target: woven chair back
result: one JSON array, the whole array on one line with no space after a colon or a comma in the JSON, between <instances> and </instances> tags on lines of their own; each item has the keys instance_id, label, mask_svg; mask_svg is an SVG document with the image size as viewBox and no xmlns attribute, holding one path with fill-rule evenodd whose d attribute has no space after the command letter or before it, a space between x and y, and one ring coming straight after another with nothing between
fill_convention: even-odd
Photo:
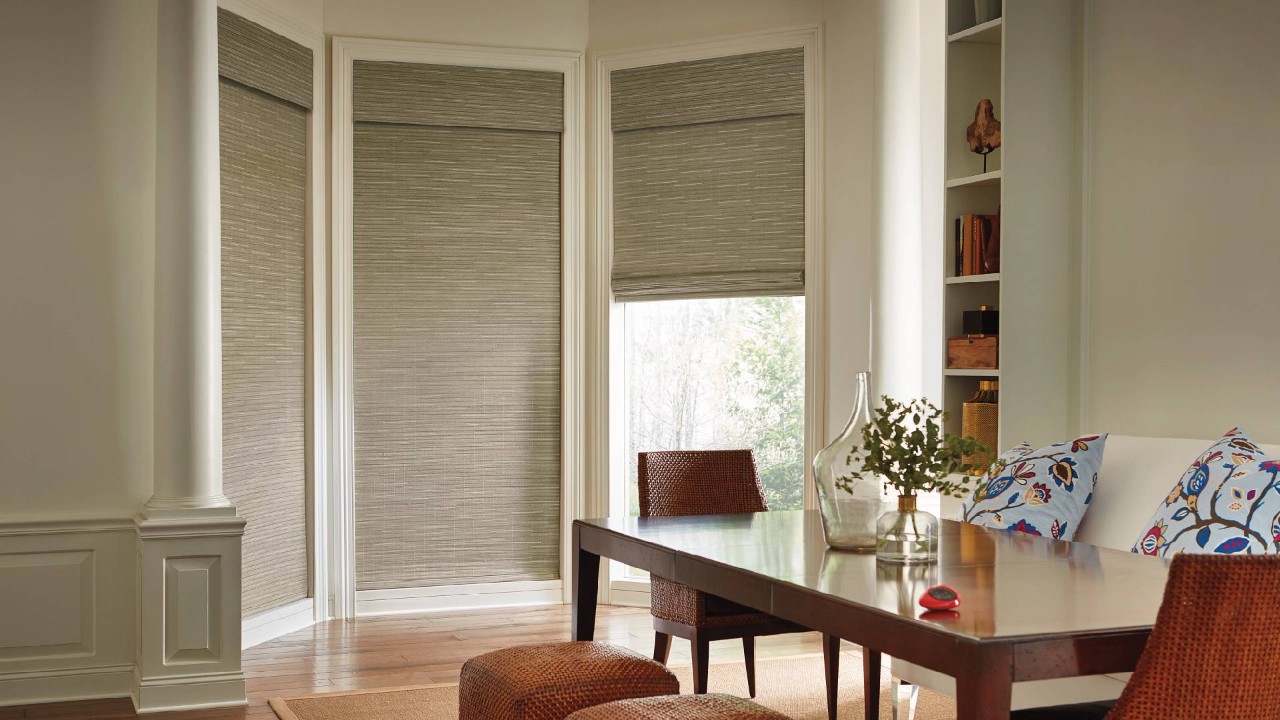
<instances>
[{"instance_id":1,"label":"woven chair back","mask_svg":"<svg viewBox=\"0 0 1280 720\"><path fill-rule=\"evenodd\" d=\"M1136 670L1107 720L1236 720L1280 717L1280 623L1276 619L1280 590L1280 556L1182 555L1174 557L1157 621Z\"/></svg>"},{"instance_id":2,"label":"woven chair back","mask_svg":"<svg viewBox=\"0 0 1280 720\"><path fill-rule=\"evenodd\" d=\"M711 451L663 451L638 453L638 480L640 515L646 517L762 512L768 509L758 478L752 450L715 450Z\"/></svg>"}]
</instances>

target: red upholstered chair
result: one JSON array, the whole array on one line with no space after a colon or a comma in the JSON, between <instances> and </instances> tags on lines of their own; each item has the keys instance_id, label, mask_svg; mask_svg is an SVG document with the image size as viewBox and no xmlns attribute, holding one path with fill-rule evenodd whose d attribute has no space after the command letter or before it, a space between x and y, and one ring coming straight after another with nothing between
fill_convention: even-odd
<instances>
[{"instance_id":1,"label":"red upholstered chair","mask_svg":"<svg viewBox=\"0 0 1280 720\"><path fill-rule=\"evenodd\" d=\"M639 509L641 517L678 516L762 512L767 510L751 450L722 450L714 451L669 451L640 453L638 460ZM707 693L709 643L713 640L742 639L750 696L755 697L755 637L808 630L803 627L660 577L651 577L651 612L654 618L655 638L654 659L665 664L669 656L671 636L687 639L691 642L695 693ZM834 638L824 638L829 712L834 719L840 641Z\"/></svg>"},{"instance_id":2,"label":"red upholstered chair","mask_svg":"<svg viewBox=\"0 0 1280 720\"><path fill-rule=\"evenodd\" d=\"M1108 720L1238 720L1280 717L1280 623L1276 622L1276 602L1280 595L1280 556L1181 555L1173 559L1163 601L1155 626L1134 673L1113 707L1097 704L1025 710L1012 714L1019 720L1064 720L1104 718Z\"/></svg>"}]
</instances>

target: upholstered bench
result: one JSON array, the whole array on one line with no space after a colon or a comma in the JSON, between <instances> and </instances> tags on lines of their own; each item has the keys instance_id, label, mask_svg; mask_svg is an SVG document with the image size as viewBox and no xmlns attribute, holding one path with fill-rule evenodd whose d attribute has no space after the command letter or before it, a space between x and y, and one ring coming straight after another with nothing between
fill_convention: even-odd
<instances>
[{"instance_id":1,"label":"upholstered bench","mask_svg":"<svg viewBox=\"0 0 1280 720\"><path fill-rule=\"evenodd\" d=\"M787 720L787 716L745 699L723 694L708 694L704 695L680 695L616 701L577 711L570 716L568 720Z\"/></svg>"},{"instance_id":2,"label":"upholstered bench","mask_svg":"<svg viewBox=\"0 0 1280 720\"><path fill-rule=\"evenodd\" d=\"M1112 434L1108 437L1099 476L1090 508L1075 537L1076 541L1127 552L1144 535L1152 514L1193 461L1217 440L1211 439L1179 439L1140 437ZM1017 682L1013 687L1012 708L1016 710L1082 703L1109 702L1118 697L1128 678L1126 673ZM892 663L895 690L894 717L905 719L900 710L913 708L915 688L910 688L905 695L899 691L899 681L925 687L942 694L955 697L954 678L895 658ZM1272 457L1280 457L1280 445L1262 445L1262 451ZM943 511L943 517L951 517L954 513Z\"/></svg>"},{"instance_id":3,"label":"upholstered bench","mask_svg":"<svg viewBox=\"0 0 1280 720\"><path fill-rule=\"evenodd\" d=\"M578 710L613 701L679 693L679 683L675 676L661 664L624 648L592 641L510 647L478 656L464 663L459 682L459 720L561 720Z\"/></svg>"}]
</instances>

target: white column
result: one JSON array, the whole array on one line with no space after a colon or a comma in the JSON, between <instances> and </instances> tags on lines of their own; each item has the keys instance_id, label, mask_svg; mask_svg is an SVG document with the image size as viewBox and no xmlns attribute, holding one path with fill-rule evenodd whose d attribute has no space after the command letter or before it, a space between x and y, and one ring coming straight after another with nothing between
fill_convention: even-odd
<instances>
[{"instance_id":1,"label":"white column","mask_svg":"<svg viewBox=\"0 0 1280 720\"><path fill-rule=\"evenodd\" d=\"M154 489L148 510L182 510L230 507L222 491L222 457L219 156L217 25L216 0L167 0L158 4L155 306Z\"/></svg>"},{"instance_id":2,"label":"white column","mask_svg":"<svg viewBox=\"0 0 1280 720\"><path fill-rule=\"evenodd\" d=\"M133 700L139 712L245 704L245 686L241 663L241 544L244 522L222 493L219 123L217 52L217 8L215 0L162 0L158 4L154 401L154 494L137 518L139 577L138 619L139 641Z\"/></svg>"}]
</instances>

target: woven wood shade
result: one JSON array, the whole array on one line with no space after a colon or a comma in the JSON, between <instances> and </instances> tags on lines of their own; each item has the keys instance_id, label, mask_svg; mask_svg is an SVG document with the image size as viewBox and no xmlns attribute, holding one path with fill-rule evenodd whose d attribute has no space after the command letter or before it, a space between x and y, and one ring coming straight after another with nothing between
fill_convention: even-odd
<instances>
[{"instance_id":1,"label":"woven wood shade","mask_svg":"<svg viewBox=\"0 0 1280 720\"><path fill-rule=\"evenodd\" d=\"M356 61L353 68L353 119L358 122L406 123L419 125L533 130L559 132L563 129L563 74L548 72L394 62Z\"/></svg>"},{"instance_id":2,"label":"woven wood shade","mask_svg":"<svg viewBox=\"0 0 1280 720\"><path fill-rule=\"evenodd\" d=\"M360 590L559 578L560 505L561 136L560 132L357 121L354 126L354 343L356 580ZM562 78L557 84L534 82L547 95L531 105L559 103ZM472 69L460 68L460 82L471 82ZM429 109L428 96L416 100Z\"/></svg>"},{"instance_id":3,"label":"woven wood shade","mask_svg":"<svg viewBox=\"0 0 1280 720\"><path fill-rule=\"evenodd\" d=\"M224 9L218 9L219 72L220 76L310 110L313 103L313 54L311 50Z\"/></svg>"},{"instance_id":4,"label":"woven wood shade","mask_svg":"<svg viewBox=\"0 0 1280 720\"><path fill-rule=\"evenodd\" d=\"M242 549L242 611L247 617L309 596L306 453L305 245L306 241L308 110L290 97L279 97L225 75L220 81L221 203L222 231L223 436L224 492L247 521ZM287 40L278 37L259 46L265 30L226 33L252 24L222 10L219 15L220 59L262 56L289 65L293 55L281 59L276 54ZM310 51L307 51L307 102L310 98Z\"/></svg>"},{"instance_id":5,"label":"woven wood shade","mask_svg":"<svg viewBox=\"0 0 1280 720\"><path fill-rule=\"evenodd\" d=\"M759 295L799 295L804 293L805 195L804 50L793 49L616 71L611 76L614 183L614 251L611 288L618 300Z\"/></svg>"}]
</instances>

